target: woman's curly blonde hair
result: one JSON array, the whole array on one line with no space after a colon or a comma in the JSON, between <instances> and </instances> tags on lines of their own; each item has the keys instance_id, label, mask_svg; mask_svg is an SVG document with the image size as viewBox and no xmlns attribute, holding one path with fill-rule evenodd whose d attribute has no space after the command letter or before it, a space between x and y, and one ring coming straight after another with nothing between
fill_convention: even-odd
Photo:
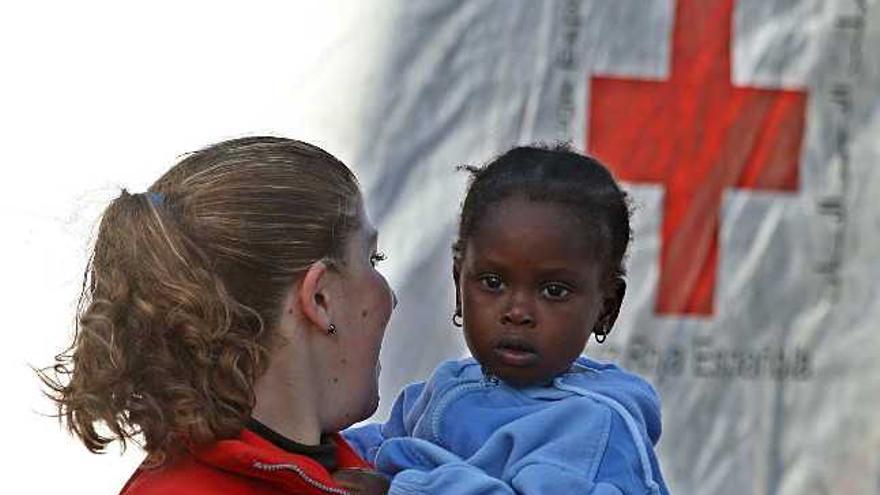
<instances>
[{"instance_id":1,"label":"woman's curly blonde hair","mask_svg":"<svg viewBox=\"0 0 880 495\"><path fill-rule=\"evenodd\" d=\"M154 464L184 448L238 435L255 403L254 382L265 371L283 294L308 266L321 259L340 262L348 236L358 227L359 190L356 179L347 167L325 151L303 142L273 137L253 137L222 142L187 156L141 195L124 192L108 206L103 215L78 306L76 330L72 345L56 358L55 365L38 371L66 426L91 452L100 452L113 440L141 442Z\"/></svg>"}]
</instances>

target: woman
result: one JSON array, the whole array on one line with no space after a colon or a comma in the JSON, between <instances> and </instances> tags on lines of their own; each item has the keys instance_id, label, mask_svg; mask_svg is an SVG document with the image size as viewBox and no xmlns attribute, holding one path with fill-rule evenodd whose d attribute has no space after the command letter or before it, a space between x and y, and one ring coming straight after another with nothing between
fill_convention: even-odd
<instances>
[{"instance_id":1,"label":"woman","mask_svg":"<svg viewBox=\"0 0 880 495\"><path fill-rule=\"evenodd\" d=\"M123 194L111 203L103 215L78 312L77 334L69 351L57 358L54 375L43 373L67 426L94 453L114 440L138 442L147 452L146 460L121 491L124 495L245 493L252 494L384 493L384 479L374 475L336 432L370 416L378 405L378 356L385 328L396 301L384 278L374 268L385 257L376 251L376 232L367 217L355 177L346 166L325 151L305 143L282 138L256 137L223 142L187 156L142 194Z\"/></svg>"}]
</instances>

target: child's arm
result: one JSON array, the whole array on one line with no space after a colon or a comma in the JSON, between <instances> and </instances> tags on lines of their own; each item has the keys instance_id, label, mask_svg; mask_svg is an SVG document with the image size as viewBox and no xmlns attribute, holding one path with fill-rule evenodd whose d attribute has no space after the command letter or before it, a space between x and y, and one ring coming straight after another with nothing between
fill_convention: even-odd
<instances>
[{"instance_id":1,"label":"child's arm","mask_svg":"<svg viewBox=\"0 0 880 495\"><path fill-rule=\"evenodd\" d=\"M388 495L441 494L472 495L542 495L550 493L582 493L588 495L621 495L640 492L624 492L615 486L607 483L593 483L584 476L558 464L529 461L517 471L514 476L495 477L473 464L475 459L464 460L438 446L420 439L410 438L389 439L383 446L377 457L377 467L380 471L393 476Z\"/></svg>"},{"instance_id":2,"label":"child's arm","mask_svg":"<svg viewBox=\"0 0 880 495\"><path fill-rule=\"evenodd\" d=\"M577 493L600 495L631 493L668 493L644 477L643 464L644 450L632 436L619 412L588 398L571 400L563 407L550 408L505 425L494 432L480 449L466 460L437 445L415 438L398 438L387 440L376 453L375 461L378 470L393 477L390 493L406 494L410 493L471 495L482 494L514 494ZM476 420L480 418L458 418L462 421Z\"/></svg>"},{"instance_id":3,"label":"child's arm","mask_svg":"<svg viewBox=\"0 0 880 495\"><path fill-rule=\"evenodd\" d=\"M492 495L513 495L517 493L505 482L489 475L482 470L439 446L418 438L399 438L388 440L379 450L376 460L378 470L393 477L388 493L401 495L420 494Z\"/></svg>"}]
</instances>

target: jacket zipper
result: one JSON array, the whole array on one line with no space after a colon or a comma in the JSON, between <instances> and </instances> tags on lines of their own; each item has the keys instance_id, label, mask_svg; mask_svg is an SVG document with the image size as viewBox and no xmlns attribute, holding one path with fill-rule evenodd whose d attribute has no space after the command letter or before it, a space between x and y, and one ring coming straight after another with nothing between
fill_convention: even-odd
<instances>
[{"instance_id":1,"label":"jacket zipper","mask_svg":"<svg viewBox=\"0 0 880 495\"><path fill-rule=\"evenodd\" d=\"M283 470L293 471L308 484L313 487L326 492L338 495L350 495L349 491L342 489L331 487L311 478L298 466L294 464L266 464L255 460L253 467L260 470L273 472Z\"/></svg>"}]
</instances>

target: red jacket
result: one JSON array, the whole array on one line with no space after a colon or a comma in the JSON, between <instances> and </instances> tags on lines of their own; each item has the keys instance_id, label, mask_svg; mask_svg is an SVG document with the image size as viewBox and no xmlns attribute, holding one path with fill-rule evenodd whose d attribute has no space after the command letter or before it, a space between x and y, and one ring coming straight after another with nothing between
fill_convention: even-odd
<instances>
[{"instance_id":1,"label":"red jacket","mask_svg":"<svg viewBox=\"0 0 880 495\"><path fill-rule=\"evenodd\" d=\"M330 473L318 462L306 456L289 453L245 428L237 439L219 441L204 448L192 451L154 469L140 468L136 471L123 488L120 495L215 495L219 494L288 495L334 494L341 495L349 493L332 479ZM333 436L337 446L336 458L339 468L371 468L368 464L357 455L341 436L337 434Z\"/></svg>"}]
</instances>

